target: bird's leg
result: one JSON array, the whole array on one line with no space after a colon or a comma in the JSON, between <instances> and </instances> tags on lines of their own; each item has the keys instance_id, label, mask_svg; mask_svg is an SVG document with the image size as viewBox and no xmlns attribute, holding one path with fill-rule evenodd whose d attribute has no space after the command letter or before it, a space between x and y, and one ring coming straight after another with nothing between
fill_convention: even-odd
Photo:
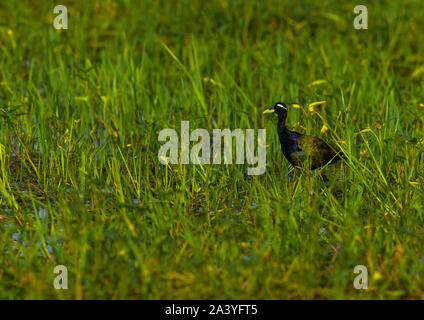
<instances>
[{"instance_id":1,"label":"bird's leg","mask_svg":"<svg viewBox=\"0 0 424 320\"><path fill-rule=\"evenodd\" d=\"M289 170L286 175L287 177L294 169L294 168L291 164L289 167Z\"/></svg>"},{"instance_id":2,"label":"bird's leg","mask_svg":"<svg viewBox=\"0 0 424 320\"><path fill-rule=\"evenodd\" d=\"M329 180L326 174L321 171L319 174L319 175L322 179L324 182L328 182Z\"/></svg>"}]
</instances>

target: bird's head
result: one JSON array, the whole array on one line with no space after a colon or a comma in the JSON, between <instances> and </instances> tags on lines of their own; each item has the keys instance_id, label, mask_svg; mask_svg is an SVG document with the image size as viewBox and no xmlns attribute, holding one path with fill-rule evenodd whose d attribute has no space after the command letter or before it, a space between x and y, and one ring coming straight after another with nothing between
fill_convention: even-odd
<instances>
[{"instance_id":1,"label":"bird's head","mask_svg":"<svg viewBox=\"0 0 424 320\"><path fill-rule=\"evenodd\" d=\"M284 116L288 113L287 112L288 109L286 104L282 102L277 102L271 107L265 110L263 113L275 113L280 117Z\"/></svg>"}]
</instances>

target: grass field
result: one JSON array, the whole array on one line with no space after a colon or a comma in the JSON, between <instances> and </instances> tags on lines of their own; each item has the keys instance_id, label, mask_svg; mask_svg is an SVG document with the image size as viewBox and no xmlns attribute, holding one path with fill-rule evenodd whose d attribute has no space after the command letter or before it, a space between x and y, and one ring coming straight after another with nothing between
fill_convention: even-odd
<instances>
[{"instance_id":1,"label":"grass field","mask_svg":"<svg viewBox=\"0 0 424 320\"><path fill-rule=\"evenodd\" d=\"M68 30L54 29L53 1L15 1L0 3L0 299L424 299L424 139L424 3L419 0L368 1L368 30L355 30L353 8L360 3L333 0L311 1L104 1L61 1L68 9ZM160 129L172 128L179 132L182 120L190 120L190 129L267 129L267 165L265 175L247 176L247 165L162 165L158 159ZM288 127L320 137L344 150L347 160L342 179L323 180L318 171L291 171L281 151L274 115L262 115L263 110L277 101L299 102L305 108L289 110ZM368 290L355 290L353 268L359 264L368 267ZM53 285L56 265L67 266L69 290L56 290ZM309 110L308 103L323 100L328 102Z\"/></svg>"}]
</instances>

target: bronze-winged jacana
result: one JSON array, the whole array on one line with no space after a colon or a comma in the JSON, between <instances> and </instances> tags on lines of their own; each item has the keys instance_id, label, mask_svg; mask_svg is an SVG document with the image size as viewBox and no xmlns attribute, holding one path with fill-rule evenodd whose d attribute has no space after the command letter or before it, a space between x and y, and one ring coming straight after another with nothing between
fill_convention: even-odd
<instances>
[{"instance_id":1,"label":"bronze-winged jacana","mask_svg":"<svg viewBox=\"0 0 424 320\"><path fill-rule=\"evenodd\" d=\"M335 148L331 147L323 140L314 136L304 135L297 132L288 130L286 126L286 121L288 109L286 104L281 102L277 102L270 108L266 109L263 113L276 113L278 117L277 129L282 151L287 160L296 168L308 167L312 170L323 166L341 161L342 156L340 152L336 151Z\"/></svg>"}]
</instances>

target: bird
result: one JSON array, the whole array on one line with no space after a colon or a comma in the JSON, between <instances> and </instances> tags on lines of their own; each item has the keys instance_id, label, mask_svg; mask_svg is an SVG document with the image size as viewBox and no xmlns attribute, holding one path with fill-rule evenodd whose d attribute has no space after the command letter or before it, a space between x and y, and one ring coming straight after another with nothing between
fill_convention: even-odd
<instances>
[{"instance_id":1,"label":"bird","mask_svg":"<svg viewBox=\"0 0 424 320\"><path fill-rule=\"evenodd\" d=\"M276 113L278 117L277 129L282 151L285 157L291 164L295 168L308 168L312 170L331 164L340 162L343 157L342 153L335 148L332 147L320 138L308 135L304 135L294 131L290 131L286 126L286 121L288 112L288 108L286 104L282 102L277 102L271 107L266 109L263 113Z\"/></svg>"}]
</instances>

